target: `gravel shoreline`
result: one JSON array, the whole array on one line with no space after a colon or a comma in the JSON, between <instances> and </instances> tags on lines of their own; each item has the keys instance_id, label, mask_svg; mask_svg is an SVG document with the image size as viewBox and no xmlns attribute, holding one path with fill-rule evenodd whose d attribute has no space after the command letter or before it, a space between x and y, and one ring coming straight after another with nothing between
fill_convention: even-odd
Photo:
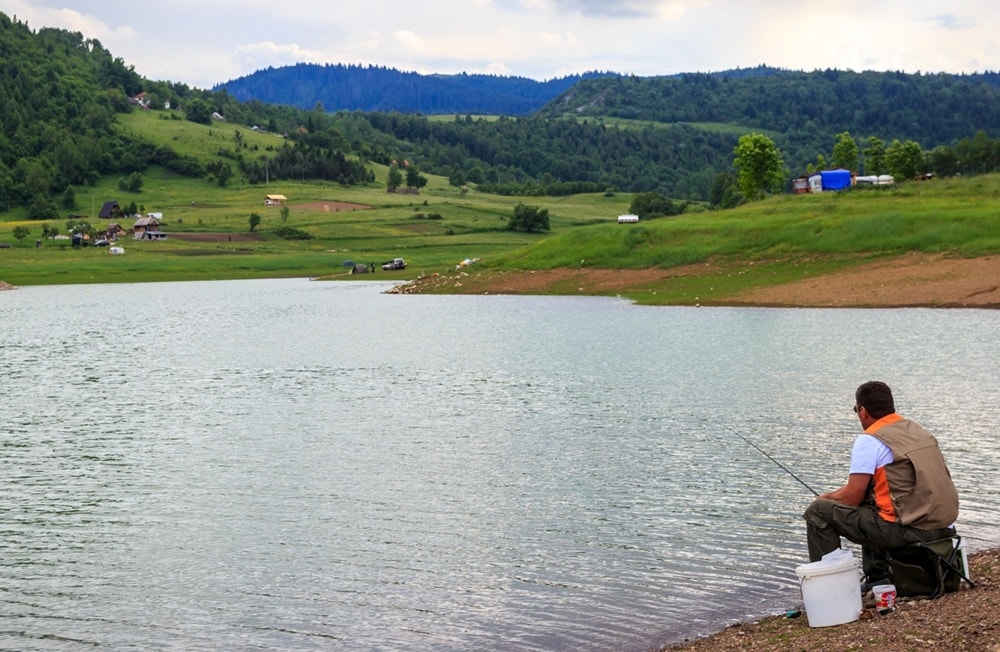
<instances>
[{"instance_id":1,"label":"gravel shoreline","mask_svg":"<svg viewBox=\"0 0 1000 652\"><path fill-rule=\"evenodd\" d=\"M970 574L976 588L970 588L963 584L959 591L934 600L920 599L902 599L895 612L886 616L877 616L871 608L864 611L860 620L833 627L810 628L805 615L795 618L772 616L752 622L736 624L710 636L665 647L662 651L677 652L722 652L754 650L790 650L808 652L843 652L847 650L877 650L881 652L904 652L928 650L947 651L1000 652L1000 548L980 551L969 556Z\"/></svg>"}]
</instances>

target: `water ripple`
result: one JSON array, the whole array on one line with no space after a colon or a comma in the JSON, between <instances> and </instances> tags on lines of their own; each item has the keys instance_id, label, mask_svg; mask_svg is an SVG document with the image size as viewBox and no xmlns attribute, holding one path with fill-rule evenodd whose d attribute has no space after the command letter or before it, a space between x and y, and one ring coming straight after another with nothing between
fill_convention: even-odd
<instances>
[{"instance_id":1,"label":"water ripple","mask_svg":"<svg viewBox=\"0 0 1000 652\"><path fill-rule=\"evenodd\" d=\"M648 309L602 298L386 296L378 283L327 284L287 280L153 285L31 288L0 294L0 407L0 647L25 650L113 649L562 650L644 650L714 630L747 616L780 611L799 601L794 568L805 561L803 511L813 494L742 439L746 436L820 491L840 485L857 425L850 410L853 388L871 375L889 379L912 415L939 435L963 498L960 527L973 548L996 544L1000 480L996 454L986 446L1000 421L992 347L998 333L998 313L986 311L831 311ZM75 333L67 345L38 333ZM969 417L958 429L949 419L957 410Z\"/></svg>"}]
</instances>

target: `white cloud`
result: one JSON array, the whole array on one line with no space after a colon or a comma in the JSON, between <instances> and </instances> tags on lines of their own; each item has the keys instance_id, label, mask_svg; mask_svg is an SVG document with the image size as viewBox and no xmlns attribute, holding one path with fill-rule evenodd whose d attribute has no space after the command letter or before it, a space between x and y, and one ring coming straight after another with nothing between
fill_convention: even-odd
<instances>
[{"instance_id":1,"label":"white cloud","mask_svg":"<svg viewBox=\"0 0 1000 652\"><path fill-rule=\"evenodd\" d=\"M953 14L942 14L940 15L932 16L927 19L936 26L945 29L972 29L975 25L975 20L969 16L957 16Z\"/></svg>"},{"instance_id":2,"label":"white cloud","mask_svg":"<svg viewBox=\"0 0 1000 652\"><path fill-rule=\"evenodd\" d=\"M96 15L84 13L71 8L59 7L33 6L33 3L15 2L17 11L2 9L11 17L16 16L19 21L26 23L31 29L36 31L43 27L55 27L81 33L87 38L99 40L106 48L108 42L124 41L129 42L138 39L138 31L127 25L117 26L110 25Z\"/></svg>"},{"instance_id":3,"label":"white cloud","mask_svg":"<svg viewBox=\"0 0 1000 652\"><path fill-rule=\"evenodd\" d=\"M845 0L839 5L783 0L430 0L416 7L380 0L334 5L316 0L287 0L277 3L260 0L175 0L170 3L146 3L122 0L8 0L4 11L33 27L62 27L96 40L148 78L183 82L202 89L262 69L301 62L374 64L422 72L487 72L545 79L595 69L643 76L766 65L805 70L828 68L921 71L973 72L997 68L1000 13L984 0L955 0L946 6L930 0L884 0L880 3Z\"/></svg>"},{"instance_id":4,"label":"white cloud","mask_svg":"<svg viewBox=\"0 0 1000 652\"><path fill-rule=\"evenodd\" d=\"M556 7L562 12L578 13L584 16L589 16L609 18L622 17L630 18L641 17L648 17L658 13L657 8L660 3L656 1L634 0L553 0Z\"/></svg>"},{"instance_id":5,"label":"white cloud","mask_svg":"<svg viewBox=\"0 0 1000 652\"><path fill-rule=\"evenodd\" d=\"M259 43L244 44L237 46L235 50L236 61L242 69L250 68L257 69L302 63L315 63L326 62L326 54L320 51L304 49L295 44L279 44L269 41L257 42Z\"/></svg>"}]
</instances>

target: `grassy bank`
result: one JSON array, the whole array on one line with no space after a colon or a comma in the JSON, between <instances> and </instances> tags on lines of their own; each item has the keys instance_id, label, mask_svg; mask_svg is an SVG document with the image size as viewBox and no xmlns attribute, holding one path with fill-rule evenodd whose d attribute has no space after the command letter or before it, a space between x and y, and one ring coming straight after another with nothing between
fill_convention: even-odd
<instances>
[{"instance_id":1,"label":"grassy bank","mask_svg":"<svg viewBox=\"0 0 1000 652\"><path fill-rule=\"evenodd\" d=\"M685 268L685 272L664 282L645 283L621 292L642 303L690 303L697 297L706 302L750 287L766 287L816 277L881 259L887 259L911 252L966 257L986 256L1000 251L1000 216L996 207L1000 198L1000 177L994 176L903 184L895 188L799 196L778 196L730 211L708 212L650 221L634 225L603 224L577 229L504 255L493 264L497 270L515 271L563 268L668 269Z\"/></svg>"},{"instance_id":2,"label":"grassy bank","mask_svg":"<svg viewBox=\"0 0 1000 652\"><path fill-rule=\"evenodd\" d=\"M513 269L543 269L581 265L618 268L668 267L703 262L711 258L764 262L820 256L853 258L891 255L914 251L929 253L947 252L962 256L982 256L1000 251L1000 216L996 207L1000 194L1000 176L970 178L905 184L892 189L777 197L729 211L707 212L631 225L598 225L550 239L504 257L501 265Z\"/></svg>"}]
</instances>

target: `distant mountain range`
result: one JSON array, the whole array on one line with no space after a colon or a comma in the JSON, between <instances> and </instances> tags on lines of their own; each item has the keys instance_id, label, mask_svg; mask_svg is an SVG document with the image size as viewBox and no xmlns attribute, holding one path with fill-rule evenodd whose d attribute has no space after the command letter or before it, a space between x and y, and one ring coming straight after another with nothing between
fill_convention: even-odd
<instances>
[{"instance_id":1,"label":"distant mountain range","mask_svg":"<svg viewBox=\"0 0 1000 652\"><path fill-rule=\"evenodd\" d=\"M327 111L391 112L433 114L477 114L519 116L530 115L582 80L618 76L614 73L593 72L563 77L542 82L527 78L477 74L425 75L383 67L336 64L302 64L264 69L247 76L218 85L213 90L224 90L239 101L258 101L310 110L320 104Z\"/></svg>"}]
</instances>

